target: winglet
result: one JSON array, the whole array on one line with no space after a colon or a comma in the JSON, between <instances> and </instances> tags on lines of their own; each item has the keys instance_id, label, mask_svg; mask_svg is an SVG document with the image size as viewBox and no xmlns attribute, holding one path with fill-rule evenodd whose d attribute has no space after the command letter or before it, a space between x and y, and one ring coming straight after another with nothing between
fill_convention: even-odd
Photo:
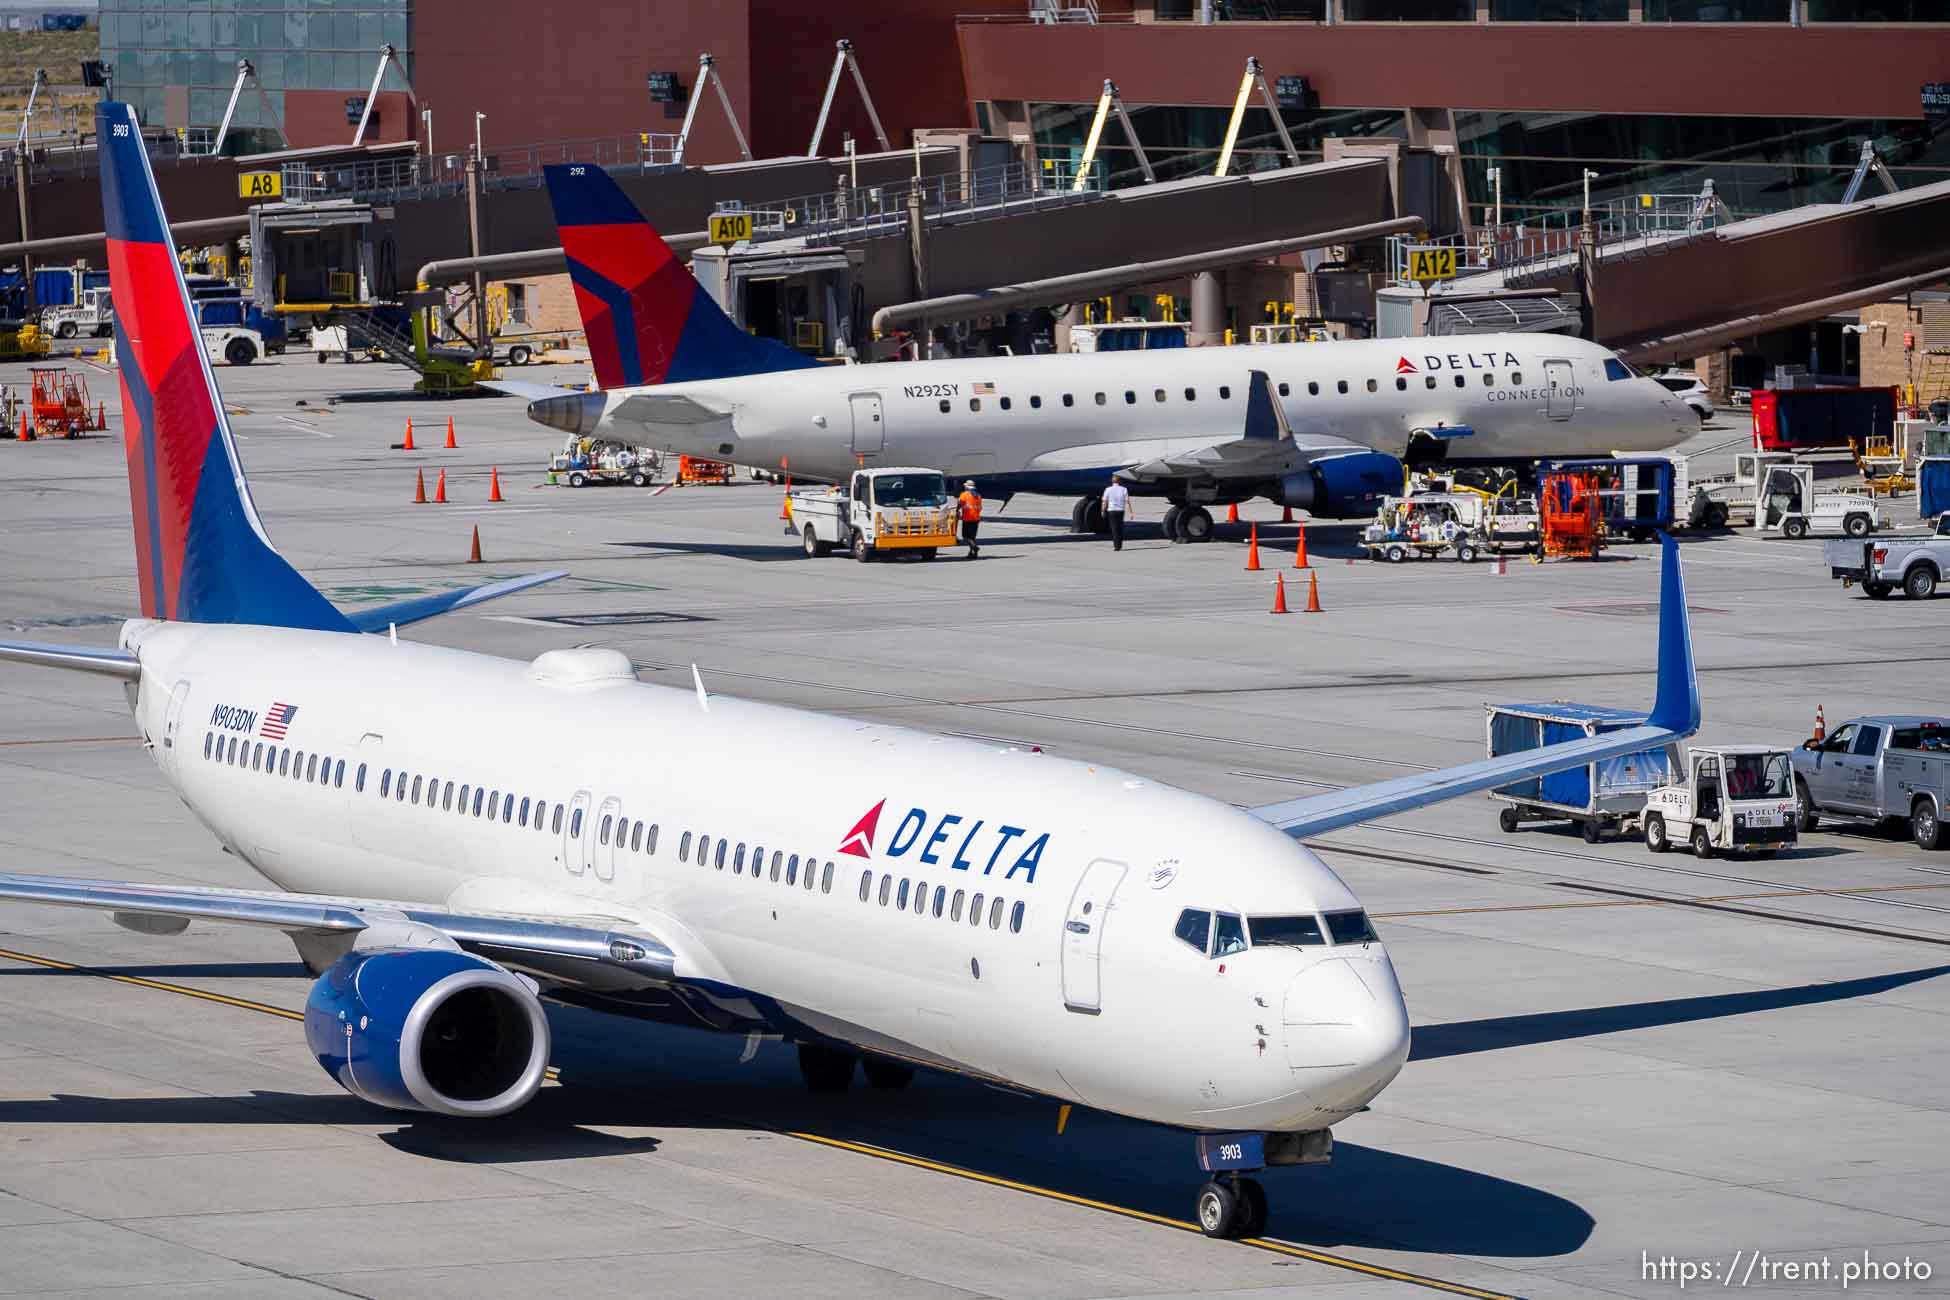
<instances>
[{"instance_id":1,"label":"winglet","mask_svg":"<svg viewBox=\"0 0 1950 1300\"><path fill-rule=\"evenodd\" d=\"M1698 730L1702 714L1684 584L1677 544L1672 536L1661 533L1662 563L1656 696L1647 724L1686 736Z\"/></svg>"}]
</instances>

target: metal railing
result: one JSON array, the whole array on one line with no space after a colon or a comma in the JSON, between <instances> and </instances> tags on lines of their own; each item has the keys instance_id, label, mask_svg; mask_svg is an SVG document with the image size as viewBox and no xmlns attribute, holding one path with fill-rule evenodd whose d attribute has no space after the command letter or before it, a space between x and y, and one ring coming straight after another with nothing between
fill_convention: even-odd
<instances>
[{"instance_id":1,"label":"metal railing","mask_svg":"<svg viewBox=\"0 0 1950 1300\"><path fill-rule=\"evenodd\" d=\"M464 192L469 152L372 158L329 164L287 163L283 168L283 196L286 202L310 202L328 198L386 202L443 197ZM660 169L676 166L676 135L643 132L632 136L589 138L510 147L489 153L482 190L531 188L540 182L544 167L554 164L581 163L612 168Z\"/></svg>"},{"instance_id":2,"label":"metal railing","mask_svg":"<svg viewBox=\"0 0 1950 1300\"><path fill-rule=\"evenodd\" d=\"M918 191L923 219L939 222L1001 218L1025 211L1099 200L1104 194L1100 177L1091 179L1082 190L1071 190L1068 178L1057 184L1039 168L1015 164L909 179L881 185L847 188L754 206L754 241L794 237L816 243L845 242L904 229L911 195Z\"/></svg>"},{"instance_id":3,"label":"metal railing","mask_svg":"<svg viewBox=\"0 0 1950 1300\"><path fill-rule=\"evenodd\" d=\"M1031 23L1052 24L1076 23L1094 25L1100 21L1097 0L1029 0L1028 10Z\"/></svg>"},{"instance_id":4,"label":"metal railing","mask_svg":"<svg viewBox=\"0 0 1950 1300\"><path fill-rule=\"evenodd\" d=\"M1387 262L1390 284L1409 284L1409 250L1419 247L1455 247L1458 275L1501 270L1512 288L1520 278L1532 278L1558 269L1563 261L1575 256L1584 232L1582 207L1551 208L1522 221L1479 227L1474 241L1458 235L1432 239L1395 236L1388 240ZM1641 194L1614 199L1592 206L1591 240L1610 257L1634 258L1670 248L1732 219L1728 209L1716 198L1710 180L1700 194Z\"/></svg>"}]
</instances>

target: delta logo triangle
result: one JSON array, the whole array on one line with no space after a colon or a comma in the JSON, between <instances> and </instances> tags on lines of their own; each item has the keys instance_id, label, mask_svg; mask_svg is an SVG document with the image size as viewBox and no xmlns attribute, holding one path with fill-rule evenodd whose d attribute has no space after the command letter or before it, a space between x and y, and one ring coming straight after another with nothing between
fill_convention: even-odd
<instances>
[{"instance_id":1,"label":"delta logo triangle","mask_svg":"<svg viewBox=\"0 0 1950 1300\"><path fill-rule=\"evenodd\" d=\"M1405 355L1399 358L1395 373L1399 375L1406 374L1418 373L1417 368Z\"/></svg>"},{"instance_id":2,"label":"delta logo triangle","mask_svg":"<svg viewBox=\"0 0 1950 1300\"><path fill-rule=\"evenodd\" d=\"M843 839L837 853L871 860L878 820L886 802L884 798L865 813Z\"/></svg>"}]
</instances>

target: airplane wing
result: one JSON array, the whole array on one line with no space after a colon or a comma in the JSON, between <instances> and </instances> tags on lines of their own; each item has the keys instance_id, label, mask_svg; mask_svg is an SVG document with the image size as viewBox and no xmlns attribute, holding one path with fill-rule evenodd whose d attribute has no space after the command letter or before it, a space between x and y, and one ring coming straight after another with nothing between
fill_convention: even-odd
<instances>
[{"instance_id":1,"label":"airplane wing","mask_svg":"<svg viewBox=\"0 0 1950 1300\"><path fill-rule=\"evenodd\" d=\"M1151 485L1168 480L1275 480L1303 470L1318 462L1344 456L1373 454L1371 447L1332 438L1298 438L1294 433L1264 371L1252 370L1250 374L1245 421L1241 436L1144 462L1119 471L1116 477L1131 485Z\"/></svg>"},{"instance_id":2,"label":"airplane wing","mask_svg":"<svg viewBox=\"0 0 1950 1300\"><path fill-rule=\"evenodd\" d=\"M1643 725L1449 768L1253 808L1253 814L1299 839L1471 793L1605 759L1644 751L1686 738L1699 730L1701 710L1683 583L1676 543L1668 535L1663 541L1656 700Z\"/></svg>"},{"instance_id":3,"label":"airplane wing","mask_svg":"<svg viewBox=\"0 0 1950 1300\"><path fill-rule=\"evenodd\" d=\"M584 390L529 382L497 379L477 381L478 387L531 401L579 394Z\"/></svg>"},{"instance_id":4,"label":"airplane wing","mask_svg":"<svg viewBox=\"0 0 1950 1300\"><path fill-rule=\"evenodd\" d=\"M161 933L180 932L191 919L272 929L315 940L338 936L348 943L360 932L377 925L411 922L441 931L462 948L547 983L608 992L674 983L676 955L665 943L621 918L599 916L546 917L500 912L463 913L414 903L233 889L157 886L30 874L0 873L0 899L111 911L119 922L128 917L151 918L149 929Z\"/></svg>"}]
</instances>

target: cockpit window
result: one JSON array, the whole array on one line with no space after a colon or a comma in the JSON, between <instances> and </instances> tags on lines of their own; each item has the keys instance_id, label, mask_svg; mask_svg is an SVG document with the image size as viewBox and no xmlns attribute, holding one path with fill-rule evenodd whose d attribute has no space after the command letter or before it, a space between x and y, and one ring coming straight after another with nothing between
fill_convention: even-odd
<instances>
[{"instance_id":1,"label":"cockpit window","mask_svg":"<svg viewBox=\"0 0 1950 1300\"><path fill-rule=\"evenodd\" d=\"M1217 913L1216 940L1212 956L1221 957L1234 953L1245 951L1248 945L1243 920L1239 915Z\"/></svg>"},{"instance_id":2,"label":"cockpit window","mask_svg":"<svg viewBox=\"0 0 1950 1300\"><path fill-rule=\"evenodd\" d=\"M1364 911L1328 912L1325 919L1334 943L1338 945L1373 942L1377 940Z\"/></svg>"},{"instance_id":3,"label":"cockpit window","mask_svg":"<svg viewBox=\"0 0 1950 1300\"><path fill-rule=\"evenodd\" d=\"M1608 381L1616 381L1629 379L1633 377L1633 372L1621 361L1615 358L1607 358L1604 362L1604 369Z\"/></svg>"},{"instance_id":4,"label":"cockpit window","mask_svg":"<svg viewBox=\"0 0 1950 1300\"><path fill-rule=\"evenodd\" d=\"M1203 956L1208 950L1212 916L1209 911L1186 909L1181 912L1174 930L1175 937L1189 945Z\"/></svg>"},{"instance_id":5,"label":"cockpit window","mask_svg":"<svg viewBox=\"0 0 1950 1300\"><path fill-rule=\"evenodd\" d=\"M1256 947L1274 946L1310 946L1325 945L1326 938L1318 918L1312 915L1284 915L1280 916L1253 916L1249 918L1251 942Z\"/></svg>"}]
</instances>

